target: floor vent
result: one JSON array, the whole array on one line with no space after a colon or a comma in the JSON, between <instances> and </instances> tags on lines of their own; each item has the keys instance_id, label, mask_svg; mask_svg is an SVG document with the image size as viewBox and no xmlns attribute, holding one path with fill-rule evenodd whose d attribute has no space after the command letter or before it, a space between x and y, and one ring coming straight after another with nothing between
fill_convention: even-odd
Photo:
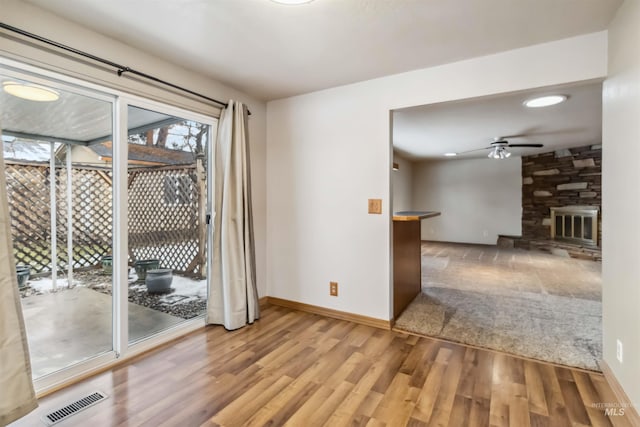
<instances>
[{"instance_id":1,"label":"floor vent","mask_svg":"<svg viewBox=\"0 0 640 427\"><path fill-rule=\"evenodd\" d=\"M43 416L42 420L47 426L51 426L60 422L85 409L98 403L107 398L107 395L101 392L97 391L75 401L75 402L53 411Z\"/></svg>"}]
</instances>

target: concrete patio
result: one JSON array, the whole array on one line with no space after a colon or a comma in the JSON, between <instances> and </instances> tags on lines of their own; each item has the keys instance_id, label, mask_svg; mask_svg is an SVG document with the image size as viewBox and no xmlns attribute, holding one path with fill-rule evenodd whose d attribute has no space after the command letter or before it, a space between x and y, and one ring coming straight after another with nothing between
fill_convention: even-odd
<instances>
[{"instance_id":1,"label":"concrete patio","mask_svg":"<svg viewBox=\"0 0 640 427\"><path fill-rule=\"evenodd\" d=\"M112 300L111 296L82 287L76 287L56 292L22 298L22 304L31 356L33 377L37 378L106 352L112 350ZM138 305L129 303L129 341L133 342L171 327L185 320L184 319Z\"/></svg>"}]
</instances>

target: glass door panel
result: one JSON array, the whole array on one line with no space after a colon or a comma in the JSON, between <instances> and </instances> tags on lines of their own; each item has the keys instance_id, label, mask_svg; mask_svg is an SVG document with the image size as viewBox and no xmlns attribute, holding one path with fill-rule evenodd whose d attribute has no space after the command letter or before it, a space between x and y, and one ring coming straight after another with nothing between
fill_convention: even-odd
<instances>
[{"instance_id":1,"label":"glass door panel","mask_svg":"<svg viewBox=\"0 0 640 427\"><path fill-rule=\"evenodd\" d=\"M0 91L0 126L3 130L2 138L14 248L14 254L32 364L33 378L37 379L113 350L113 317L112 280L109 268L104 262L112 254L112 164L97 148L95 141L111 138L113 103L102 95L94 97L84 90L62 89L54 82L49 86L36 77L37 82L0 71L4 91ZM34 88L47 98L38 100L33 99ZM7 91L9 85L16 90Z\"/></svg>"},{"instance_id":2,"label":"glass door panel","mask_svg":"<svg viewBox=\"0 0 640 427\"><path fill-rule=\"evenodd\" d=\"M209 125L133 106L128 106L128 245L129 259L128 308L129 342L136 342L204 314L206 303L206 242L207 174L206 153Z\"/></svg>"}]
</instances>

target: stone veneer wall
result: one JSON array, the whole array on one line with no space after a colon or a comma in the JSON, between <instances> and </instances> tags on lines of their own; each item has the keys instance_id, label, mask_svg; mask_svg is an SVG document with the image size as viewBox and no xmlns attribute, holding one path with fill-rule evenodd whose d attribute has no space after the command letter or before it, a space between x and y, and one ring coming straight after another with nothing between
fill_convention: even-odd
<instances>
[{"instance_id":1,"label":"stone veneer wall","mask_svg":"<svg viewBox=\"0 0 640 427\"><path fill-rule=\"evenodd\" d=\"M602 152L601 145L591 145L522 157L522 175L523 179L522 192L522 239L529 240L550 240L550 207L558 207L574 205L597 206L600 210L598 220L598 245L601 241L601 162Z\"/></svg>"}]
</instances>

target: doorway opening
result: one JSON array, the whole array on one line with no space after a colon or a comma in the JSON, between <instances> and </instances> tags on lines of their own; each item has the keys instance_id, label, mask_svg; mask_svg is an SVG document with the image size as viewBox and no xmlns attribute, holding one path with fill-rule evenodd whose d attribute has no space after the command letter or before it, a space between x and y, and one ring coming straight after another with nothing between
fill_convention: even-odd
<instances>
[{"instance_id":1,"label":"doorway opening","mask_svg":"<svg viewBox=\"0 0 640 427\"><path fill-rule=\"evenodd\" d=\"M601 201L601 82L585 82L467 100L409 108L393 112L393 138L394 162L399 166L393 173L393 211L439 211L441 216L423 220L421 226L422 252L422 292L395 321L396 328L541 360L599 371L598 361L602 358L601 307L601 227L594 228L603 216ZM552 237L553 212L564 212L574 206L588 207L599 214L586 220L591 234L589 241ZM522 102L538 95L558 92L566 96L565 103L541 109L526 108ZM573 214L570 226L584 236L584 220L576 221ZM502 157L493 155L497 147L504 150Z\"/></svg>"}]
</instances>

